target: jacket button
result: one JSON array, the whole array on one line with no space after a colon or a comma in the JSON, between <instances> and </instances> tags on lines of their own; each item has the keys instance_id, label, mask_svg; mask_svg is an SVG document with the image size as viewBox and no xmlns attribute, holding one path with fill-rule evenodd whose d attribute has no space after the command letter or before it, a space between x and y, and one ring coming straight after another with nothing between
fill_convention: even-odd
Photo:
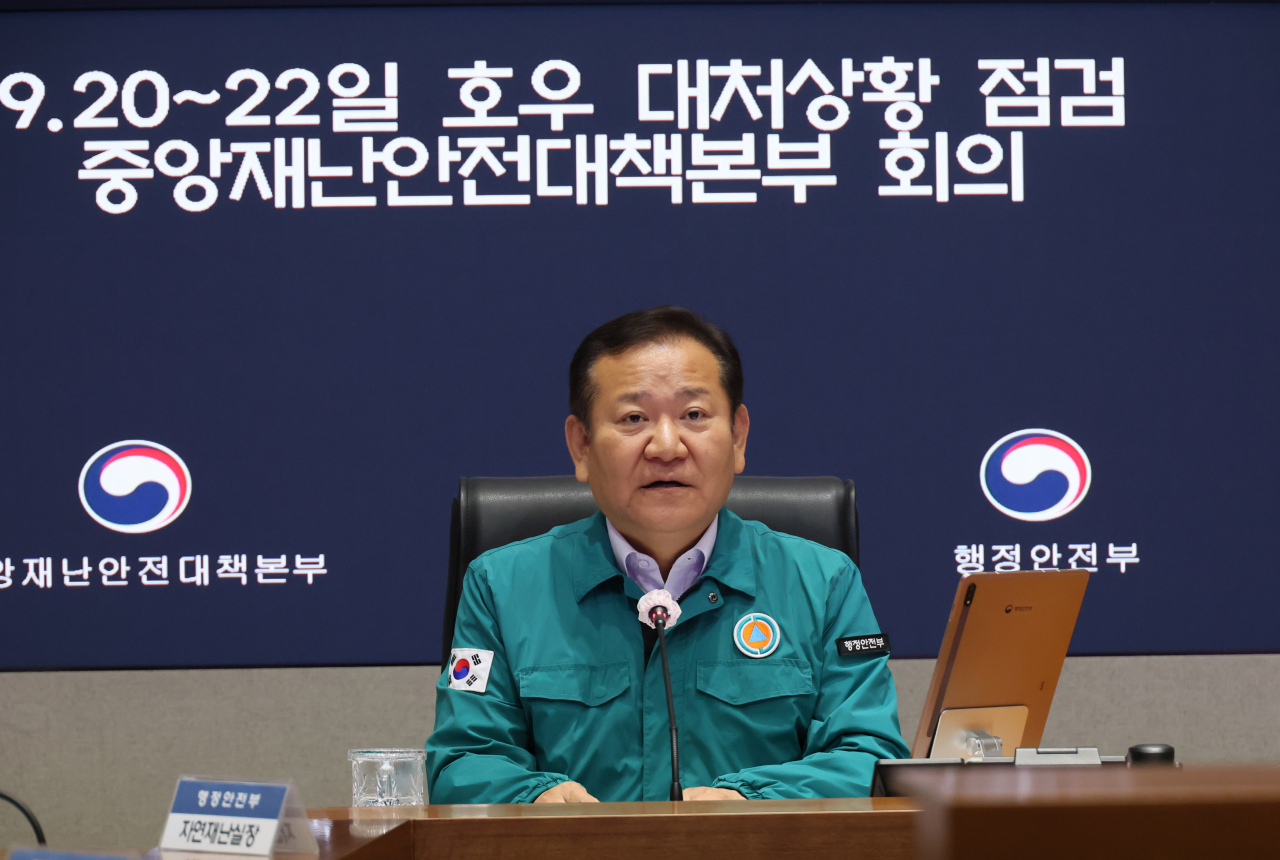
<instances>
[{"instance_id":1,"label":"jacket button","mask_svg":"<svg viewBox=\"0 0 1280 860\"><path fill-rule=\"evenodd\" d=\"M713 592L708 595L709 602L713 604L718 602L719 598L718 593Z\"/></svg>"}]
</instances>

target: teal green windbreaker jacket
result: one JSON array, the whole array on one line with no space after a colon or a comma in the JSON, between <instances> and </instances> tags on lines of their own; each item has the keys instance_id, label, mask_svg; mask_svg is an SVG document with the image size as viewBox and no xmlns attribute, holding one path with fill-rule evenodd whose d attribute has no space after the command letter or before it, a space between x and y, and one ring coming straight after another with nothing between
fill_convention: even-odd
<instances>
[{"instance_id":1,"label":"teal green windbreaker jacket","mask_svg":"<svg viewBox=\"0 0 1280 860\"><path fill-rule=\"evenodd\" d=\"M670 736L659 649L646 656L636 606L643 591L617 568L602 513L486 553L472 563L465 578L453 642L455 653L489 651L493 656L483 691L451 687L449 654L437 688L436 727L426 744L429 801L434 804L531 802L552 785L574 779L601 801L667 800L671 782ZM876 759L906 757L887 654L840 655L837 639L880 633L856 566L841 552L743 520L724 508L710 561L701 579L679 600L683 614L667 635L679 739L682 785L732 788L750 799L866 796Z\"/></svg>"}]
</instances>

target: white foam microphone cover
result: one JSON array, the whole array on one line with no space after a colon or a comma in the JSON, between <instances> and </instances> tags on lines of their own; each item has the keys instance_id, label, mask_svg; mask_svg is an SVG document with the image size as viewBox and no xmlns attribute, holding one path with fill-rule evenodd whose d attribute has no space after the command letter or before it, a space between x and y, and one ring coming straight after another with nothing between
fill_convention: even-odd
<instances>
[{"instance_id":1,"label":"white foam microphone cover","mask_svg":"<svg viewBox=\"0 0 1280 860\"><path fill-rule=\"evenodd\" d=\"M681 612L679 605L669 592L664 589L657 589L647 593L638 601L638 615L641 622L651 627L657 626L649 619L649 612L656 606L660 605L666 608L668 615L666 626L667 630L674 627Z\"/></svg>"}]
</instances>

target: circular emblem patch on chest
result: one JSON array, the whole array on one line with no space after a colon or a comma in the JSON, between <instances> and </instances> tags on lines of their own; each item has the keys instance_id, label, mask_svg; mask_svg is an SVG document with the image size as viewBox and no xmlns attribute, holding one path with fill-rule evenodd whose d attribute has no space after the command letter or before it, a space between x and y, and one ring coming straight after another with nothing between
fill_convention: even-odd
<instances>
[{"instance_id":1,"label":"circular emblem patch on chest","mask_svg":"<svg viewBox=\"0 0 1280 860\"><path fill-rule=\"evenodd\" d=\"M780 630L776 620L762 613L749 613L738 621L734 630L734 642L740 651L750 657L757 658L766 657L776 649L780 640Z\"/></svg>"}]
</instances>

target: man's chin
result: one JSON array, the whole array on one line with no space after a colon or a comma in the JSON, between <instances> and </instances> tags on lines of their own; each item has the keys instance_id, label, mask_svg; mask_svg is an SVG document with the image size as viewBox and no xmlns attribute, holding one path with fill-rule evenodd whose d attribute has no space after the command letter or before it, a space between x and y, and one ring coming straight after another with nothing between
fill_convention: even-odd
<instances>
[{"instance_id":1,"label":"man's chin","mask_svg":"<svg viewBox=\"0 0 1280 860\"><path fill-rule=\"evenodd\" d=\"M693 487L670 488L640 489L629 511L631 520L639 527L654 533L668 533L685 531L708 523L717 511L710 511L706 500L701 497Z\"/></svg>"}]
</instances>

